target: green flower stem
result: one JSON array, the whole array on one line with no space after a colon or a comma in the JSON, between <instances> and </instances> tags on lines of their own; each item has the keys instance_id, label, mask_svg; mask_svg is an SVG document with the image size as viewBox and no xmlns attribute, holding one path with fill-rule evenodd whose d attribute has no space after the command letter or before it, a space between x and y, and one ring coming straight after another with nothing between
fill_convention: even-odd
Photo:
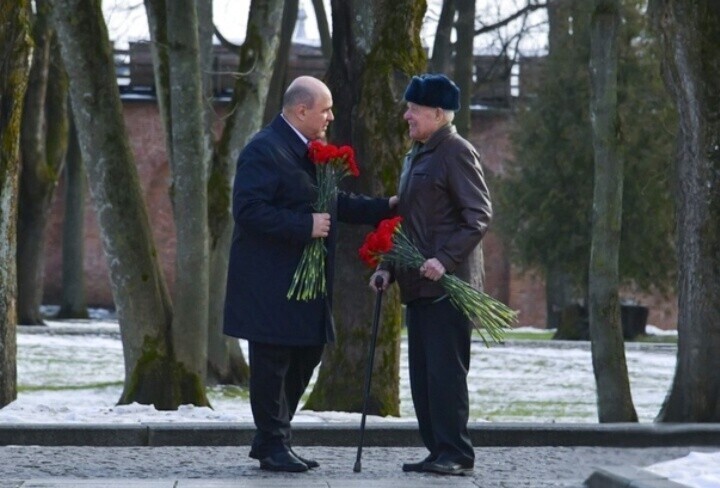
<instances>
[{"instance_id":1,"label":"green flower stem","mask_svg":"<svg viewBox=\"0 0 720 488\"><path fill-rule=\"evenodd\" d=\"M490 342L502 342L505 330L517 320L517 312L511 309L501 302L476 289L456 276L445 273L440 280L440 284L445 288L452 303L459 310L470 320L482 339L485 345L489 347ZM381 260L390 262L396 266L406 269L418 269L426 260L405 234L398 229L393 236L393 247L388 253L380 257Z\"/></svg>"},{"instance_id":2,"label":"green flower stem","mask_svg":"<svg viewBox=\"0 0 720 488\"><path fill-rule=\"evenodd\" d=\"M324 238L319 238L306 245L293 277L290 288L287 294L287 298L302 301L306 301L311 300L319 296L324 296L326 292L325 257L326 253L326 249L324 245Z\"/></svg>"},{"instance_id":3,"label":"green flower stem","mask_svg":"<svg viewBox=\"0 0 720 488\"><path fill-rule=\"evenodd\" d=\"M312 300L321 296L325 296L327 292L325 267L327 251L325 245L325 238L316 238L306 245L288 291L287 298L302 301ZM317 212L324 213L329 211L331 204L336 197L338 184L341 179L350 173L345 169L339 168L334 164L329 163L316 166L318 186L318 196L313 208Z\"/></svg>"}]
</instances>

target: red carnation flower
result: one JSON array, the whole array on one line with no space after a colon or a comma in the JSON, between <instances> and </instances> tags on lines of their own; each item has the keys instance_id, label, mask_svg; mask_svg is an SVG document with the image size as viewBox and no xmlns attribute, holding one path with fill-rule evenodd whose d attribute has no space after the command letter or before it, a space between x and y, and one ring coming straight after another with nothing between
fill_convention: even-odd
<instances>
[{"instance_id":1,"label":"red carnation flower","mask_svg":"<svg viewBox=\"0 0 720 488\"><path fill-rule=\"evenodd\" d=\"M503 339L503 330L516 320L517 313L502 303L470 285L454 275L447 273L440 278L439 282L445 289L453 305L471 320L483 340L488 346L488 340L499 342ZM401 216L381 221L376 230L368 233L363 244L358 251L359 257L369 266L375 268L380 262L387 262L397 269L418 270L427 259L403 232Z\"/></svg>"},{"instance_id":2,"label":"red carnation flower","mask_svg":"<svg viewBox=\"0 0 720 488\"><path fill-rule=\"evenodd\" d=\"M339 182L347 175L359 176L359 171L356 163L353 149L349 146L338 147L331 144L326 144L318 140L312 140L308 146L308 157L316 166L317 187L318 195L313 207L316 212L328 212L337 194ZM326 294L325 259L326 252L323 237L311 241L305 248L295 272L287 295L287 299L310 300Z\"/></svg>"}]
</instances>

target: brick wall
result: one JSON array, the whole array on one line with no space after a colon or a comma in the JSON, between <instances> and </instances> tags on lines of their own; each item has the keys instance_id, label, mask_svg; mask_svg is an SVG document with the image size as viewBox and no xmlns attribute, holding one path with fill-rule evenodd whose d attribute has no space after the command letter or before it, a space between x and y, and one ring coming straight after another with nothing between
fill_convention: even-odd
<instances>
[{"instance_id":1,"label":"brick wall","mask_svg":"<svg viewBox=\"0 0 720 488\"><path fill-rule=\"evenodd\" d=\"M160 254L161 262L169 284L174 281L175 237L174 224L168 190L170 183L170 175L164 143L164 133L155 102L132 101L124 103L124 116L132 150L134 154L143 193L149 213L153 235ZM86 198L85 233L85 256L84 265L87 301L90 306L112 307L113 302L105 257L103 252L99 228L89 193ZM64 209L64 186L61 180L56 196L47 232L44 303L59 304L61 299L62 224Z\"/></svg>"}]
</instances>

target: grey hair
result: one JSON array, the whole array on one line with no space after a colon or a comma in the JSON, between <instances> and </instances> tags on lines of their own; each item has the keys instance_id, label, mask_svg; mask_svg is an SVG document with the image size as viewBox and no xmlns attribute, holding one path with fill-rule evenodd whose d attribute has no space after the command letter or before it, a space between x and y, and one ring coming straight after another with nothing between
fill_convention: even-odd
<instances>
[{"instance_id":1,"label":"grey hair","mask_svg":"<svg viewBox=\"0 0 720 488\"><path fill-rule=\"evenodd\" d=\"M452 123L455 117L455 112L451 110L447 110L443 109L444 117L446 122L448 123Z\"/></svg>"}]
</instances>

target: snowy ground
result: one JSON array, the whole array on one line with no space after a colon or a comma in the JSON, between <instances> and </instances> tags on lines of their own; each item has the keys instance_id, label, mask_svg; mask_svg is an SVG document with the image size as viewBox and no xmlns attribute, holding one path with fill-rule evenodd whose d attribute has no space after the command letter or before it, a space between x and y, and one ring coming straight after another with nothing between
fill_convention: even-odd
<instances>
[{"instance_id":1,"label":"snowy ground","mask_svg":"<svg viewBox=\"0 0 720 488\"><path fill-rule=\"evenodd\" d=\"M175 412L161 412L143 405L115 406L121 394L123 375L122 351L117 322L105 312L95 310L93 319L86 321L48 321L48 328L20 327L18 334L18 399L0 411L0 422L116 422L120 423L148 421L252 421L246 389L228 386L214 388L208 393L214 409L186 406ZM597 422L595 386L588 343L559 343L555 341L514 341L488 349L480 341L473 344L469 382L472 421L555 422ZM676 360L674 345L641 346L628 344L627 355L633 398L641 422L651 422L658 412L672 379ZM405 421L414 417L408 384L405 346L403 342L401 376L401 418L372 418L368 421ZM346 413L299 411L295 421L354 421L359 415ZM650 332L663 332L651 327Z\"/></svg>"},{"instance_id":2,"label":"snowy ground","mask_svg":"<svg viewBox=\"0 0 720 488\"><path fill-rule=\"evenodd\" d=\"M720 452L691 452L687 456L669 461L658 463L645 468L647 470L681 484L693 488L716 488L720 487Z\"/></svg>"}]
</instances>

